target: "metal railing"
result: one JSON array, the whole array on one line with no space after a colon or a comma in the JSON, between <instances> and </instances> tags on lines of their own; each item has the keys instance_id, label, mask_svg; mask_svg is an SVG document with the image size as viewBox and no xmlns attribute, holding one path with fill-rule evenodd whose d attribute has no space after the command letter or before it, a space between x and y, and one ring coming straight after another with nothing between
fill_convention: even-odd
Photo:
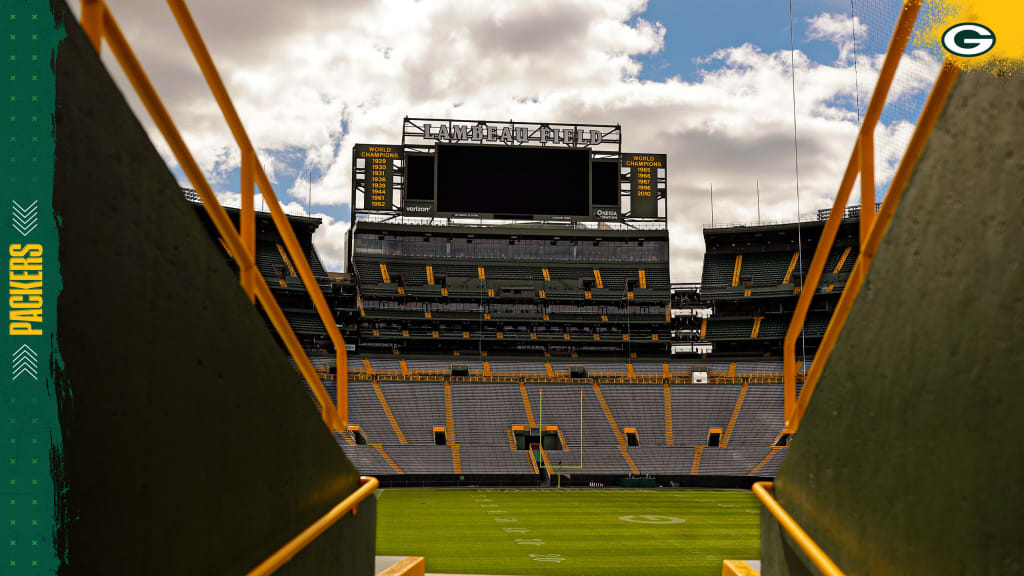
<instances>
[{"instance_id":1,"label":"metal railing","mask_svg":"<svg viewBox=\"0 0 1024 576\"><path fill-rule=\"evenodd\" d=\"M235 229L227 213L216 197L109 9L103 0L82 0L81 26L98 54L105 40L190 182L240 270L241 285L251 302L260 303L316 398L324 420L330 429L344 432L347 428L347 372L340 372L335 406L277 302L255 264L255 221L254 200L255 186L259 187L293 264L306 288L336 350L337 366L347 366L347 348L317 281L271 185L209 54L184 0L167 0L168 4L219 106L241 152L241 201L240 231Z\"/></svg>"},{"instance_id":2,"label":"metal railing","mask_svg":"<svg viewBox=\"0 0 1024 576\"><path fill-rule=\"evenodd\" d=\"M844 576L844 574L831 559L797 523L774 498L771 492L773 487L773 482L757 482L753 484L752 489L762 503L785 531L796 543L823 575L828 576Z\"/></svg>"},{"instance_id":3,"label":"metal railing","mask_svg":"<svg viewBox=\"0 0 1024 576\"><path fill-rule=\"evenodd\" d=\"M358 511L359 503L373 494L379 485L378 478L364 476L360 478L361 486L319 519L308 527L248 573L247 576L267 576L273 573L287 562L335 523L342 518L350 511L355 515Z\"/></svg>"},{"instance_id":4,"label":"metal railing","mask_svg":"<svg viewBox=\"0 0 1024 576\"><path fill-rule=\"evenodd\" d=\"M397 213L370 213L362 212L357 214L357 221L362 222L445 227L452 226L485 228L499 230L503 227L513 228L518 227L558 230L574 229L597 230L667 230L667 222L655 221L587 221L535 220L521 219L501 220L476 218L407 216Z\"/></svg>"},{"instance_id":5,"label":"metal railing","mask_svg":"<svg viewBox=\"0 0 1024 576\"><path fill-rule=\"evenodd\" d=\"M477 382L488 383L507 382L568 383L603 383L660 384L667 382L674 384L690 384L692 380L690 372L635 372L632 376L625 372L605 371L589 371L586 378L573 378L565 371L557 371L552 376L544 372L491 370L487 375L483 371L473 370L466 376L451 376L450 370L438 369L409 369L404 371L387 369L371 370L349 370L349 382L390 381L415 382L422 381L435 382L447 379L453 382ZM777 384L782 382L783 375L779 372L750 372L729 374L725 372L711 371L708 377L708 384L741 384L746 383L769 384ZM321 367L322 374L327 375Z\"/></svg>"},{"instance_id":6,"label":"metal railing","mask_svg":"<svg viewBox=\"0 0 1024 576\"><path fill-rule=\"evenodd\" d=\"M83 0L81 25L97 53L101 50L101 42L105 39L135 90L194 187L196 193L239 267L242 287L252 303L259 301L318 401L324 421L332 431L347 431L347 371L339 374L337 406L332 403L315 368L304 351L263 277L257 272L255 260L254 182L260 188L282 240L336 348L338 366L347 366L347 353L344 341L291 227L261 166L256 160L256 154L183 0L167 1L242 151L241 174L242 207L239 232L235 228L207 182L110 11L102 0ZM360 502L374 493L379 484L375 477L360 477L361 486L323 516L248 573L248 576L266 576L273 573L349 512L356 513Z\"/></svg>"},{"instance_id":7,"label":"metal railing","mask_svg":"<svg viewBox=\"0 0 1024 576\"><path fill-rule=\"evenodd\" d=\"M740 221L724 222L706 223L702 224L702 229L707 230L713 230L729 228L753 228L778 225L817 222L816 217L814 213L805 213L797 217L769 219L758 221Z\"/></svg>"},{"instance_id":8,"label":"metal railing","mask_svg":"<svg viewBox=\"0 0 1024 576\"><path fill-rule=\"evenodd\" d=\"M806 213L798 217L783 218L768 220L752 221L730 222L710 224L706 223L703 225L703 229L741 228L752 228L777 225L802 223L811 224L824 221L828 219L831 213L832 208L818 209L816 212ZM851 220L859 218L860 209L860 205L852 205L845 208L843 216L843 220ZM882 203L876 203L876 211L881 204Z\"/></svg>"},{"instance_id":9,"label":"metal railing","mask_svg":"<svg viewBox=\"0 0 1024 576\"><path fill-rule=\"evenodd\" d=\"M796 344L805 323L815 290L802 290L784 340L785 428L790 433L796 432L819 378L845 322L879 245L901 199L912 173L957 77L959 70L948 61L944 62L886 195L876 214L873 202L862 202L875 197L873 136L900 60L909 39L921 5L921 0L907 0L895 27L881 71L861 127L858 138L804 282L804 286L817 286L836 236L856 178L860 174L862 204L859 222L860 252L808 373L799 398L796 394L797 373Z\"/></svg>"},{"instance_id":10,"label":"metal railing","mask_svg":"<svg viewBox=\"0 0 1024 576\"><path fill-rule=\"evenodd\" d=\"M843 219L850 220L859 218L861 206L857 205L846 206ZM827 221L831 215L832 209L830 208L817 210L817 221ZM876 201L874 209L877 213L882 203Z\"/></svg>"}]
</instances>

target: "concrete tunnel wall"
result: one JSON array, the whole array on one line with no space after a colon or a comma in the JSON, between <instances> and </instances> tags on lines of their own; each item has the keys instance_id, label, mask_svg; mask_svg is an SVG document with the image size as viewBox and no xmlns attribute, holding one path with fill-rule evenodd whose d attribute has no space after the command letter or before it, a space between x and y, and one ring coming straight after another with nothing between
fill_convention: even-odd
<instances>
[{"instance_id":1,"label":"concrete tunnel wall","mask_svg":"<svg viewBox=\"0 0 1024 576\"><path fill-rule=\"evenodd\" d=\"M358 487L358 474L327 431L297 374L238 285L238 279L212 241L63 1L56 1L53 10L68 32L56 58L57 93L54 204L60 223L60 258L63 289L58 302L58 342L65 365L57 378L64 451L52 463L59 493L57 542L62 575L111 574L244 574ZM293 560L281 573L373 574L376 505L372 497Z\"/></svg>"},{"instance_id":2,"label":"concrete tunnel wall","mask_svg":"<svg viewBox=\"0 0 1024 576\"><path fill-rule=\"evenodd\" d=\"M1021 246L1024 212L1024 74L998 78L981 71L962 74L949 98L821 378L819 386L774 484L778 500L847 574L1020 574L1024 535L1020 523L1024 502L1019 483L1024 474L1020 442L1024 400L1024 296L1024 264ZM762 511L762 574L816 574L770 515Z\"/></svg>"}]
</instances>

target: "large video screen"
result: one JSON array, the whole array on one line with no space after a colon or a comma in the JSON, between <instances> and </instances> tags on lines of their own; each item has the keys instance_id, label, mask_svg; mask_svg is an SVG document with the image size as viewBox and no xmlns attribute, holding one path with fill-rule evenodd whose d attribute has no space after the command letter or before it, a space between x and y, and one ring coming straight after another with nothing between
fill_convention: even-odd
<instances>
[{"instance_id":1,"label":"large video screen","mask_svg":"<svg viewBox=\"0 0 1024 576\"><path fill-rule=\"evenodd\" d=\"M538 215L590 217L590 150L585 148L523 147L444 144L436 145L436 209L439 214L476 214L496 216Z\"/></svg>"},{"instance_id":2,"label":"large video screen","mask_svg":"<svg viewBox=\"0 0 1024 576\"><path fill-rule=\"evenodd\" d=\"M620 187L619 166L618 160L602 160L592 161L592 201L593 205L612 206L619 206Z\"/></svg>"},{"instance_id":3,"label":"large video screen","mask_svg":"<svg viewBox=\"0 0 1024 576\"><path fill-rule=\"evenodd\" d=\"M434 202L434 155L410 153L405 158L405 180L406 196L407 200Z\"/></svg>"}]
</instances>

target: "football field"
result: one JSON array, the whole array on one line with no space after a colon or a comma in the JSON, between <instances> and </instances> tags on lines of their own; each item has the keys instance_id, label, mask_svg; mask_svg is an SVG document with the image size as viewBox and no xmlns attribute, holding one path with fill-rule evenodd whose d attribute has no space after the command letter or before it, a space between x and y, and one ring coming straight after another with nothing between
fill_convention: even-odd
<instances>
[{"instance_id":1,"label":"football field","mask_svg":"<svg viewBox=\"0 0 1024 576\"><path fill-rule=\"evenodd\" d=\"M760 507L750 491L669 489L665 490L619 489L387 489L378 492L377 555L423 555L428 572L486 574L603 576L636 574L719 576L723 559L760 559L759 524Z\"/></svg>"}]
</instances>

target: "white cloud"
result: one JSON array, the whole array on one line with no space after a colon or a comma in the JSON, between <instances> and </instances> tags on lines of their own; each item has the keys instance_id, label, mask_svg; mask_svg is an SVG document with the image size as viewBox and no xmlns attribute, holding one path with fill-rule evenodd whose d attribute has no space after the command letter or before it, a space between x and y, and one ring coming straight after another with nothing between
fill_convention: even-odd
<instances>
[{"instance_id":1,"label":"white cloud","mask_svg":"<svg viewBox=\"0 0 1024 576\"><path fill-rule=\"evenodd\" d=\"M324 266L330 271L339 271L343 269L345 258L346 235L348 228L348 222L340 222L325 214L313 214L323 219L323 223L314 234L313 240Z\"/></svg>"},{"instance_id":2,"label":"white cloud","mask_svg":"<svg viewBox=\"0 0 1024 576\"><path fill-rule=\"evenodd\" d=\"M829 41L835 43L839 49L839 62L848 62L857 46L857 42L863 43L867 35L867 26L861 23L859 18L843 14L823 13L808 19L809 28L807 34L809 39Z\"/></svg>"},{"instance_id":3,"label":"white cloud","mask_svg":"<svg viewBox=\"0 0 1024 576\"><path fill-rule=\"evenodd\" d=\"M755 181L760 181L762 220L794 218L797 212L793 148L793 110L789 52L766 53L751 44L719 49L700 62L706 70L696 83L674 78L659 82L639 80L639 56L663 50L666 26L636 17L646 6L641 0L527 0L514 2L386 0L379 2L311 0L287 3L227 1L194 3L194 15L250 135L271 175L285 169L287 156L322 174L313 184L314 206L348 204L352 144L398 142L403 116L419 116L622 123L625 150L668 153L673 280L699 281L703 250L702 226L710 221L708 185L715 183L715 223L753 221L756 217ZM801 212L808 213L831 203L857 134L857 113L851 109L857 84L863 104L877 77L882 55L857 53L857 83L849 45L851 26L866 35L863 23L825 13L810 20L810 39L837 43L841 57L833 63L816 63L796 52L797 127L799 138ZM107 0L208 176L216 183L239 161L232 139L166 8L160 3ZM892 98L906 98L928 89L939 65L928 54L913 52L900 68ZM911 129L908 124L879 127L879 182L888 181ZM329 268L339 270L344 260L343 223L326 218L315 239ZM290 190L278 190L278 196L305 208L308 183L300 177ZM155 136L145 113L139 114ZM158 136L158 149L169 158Z\"/></svg>"}]
</instances>

